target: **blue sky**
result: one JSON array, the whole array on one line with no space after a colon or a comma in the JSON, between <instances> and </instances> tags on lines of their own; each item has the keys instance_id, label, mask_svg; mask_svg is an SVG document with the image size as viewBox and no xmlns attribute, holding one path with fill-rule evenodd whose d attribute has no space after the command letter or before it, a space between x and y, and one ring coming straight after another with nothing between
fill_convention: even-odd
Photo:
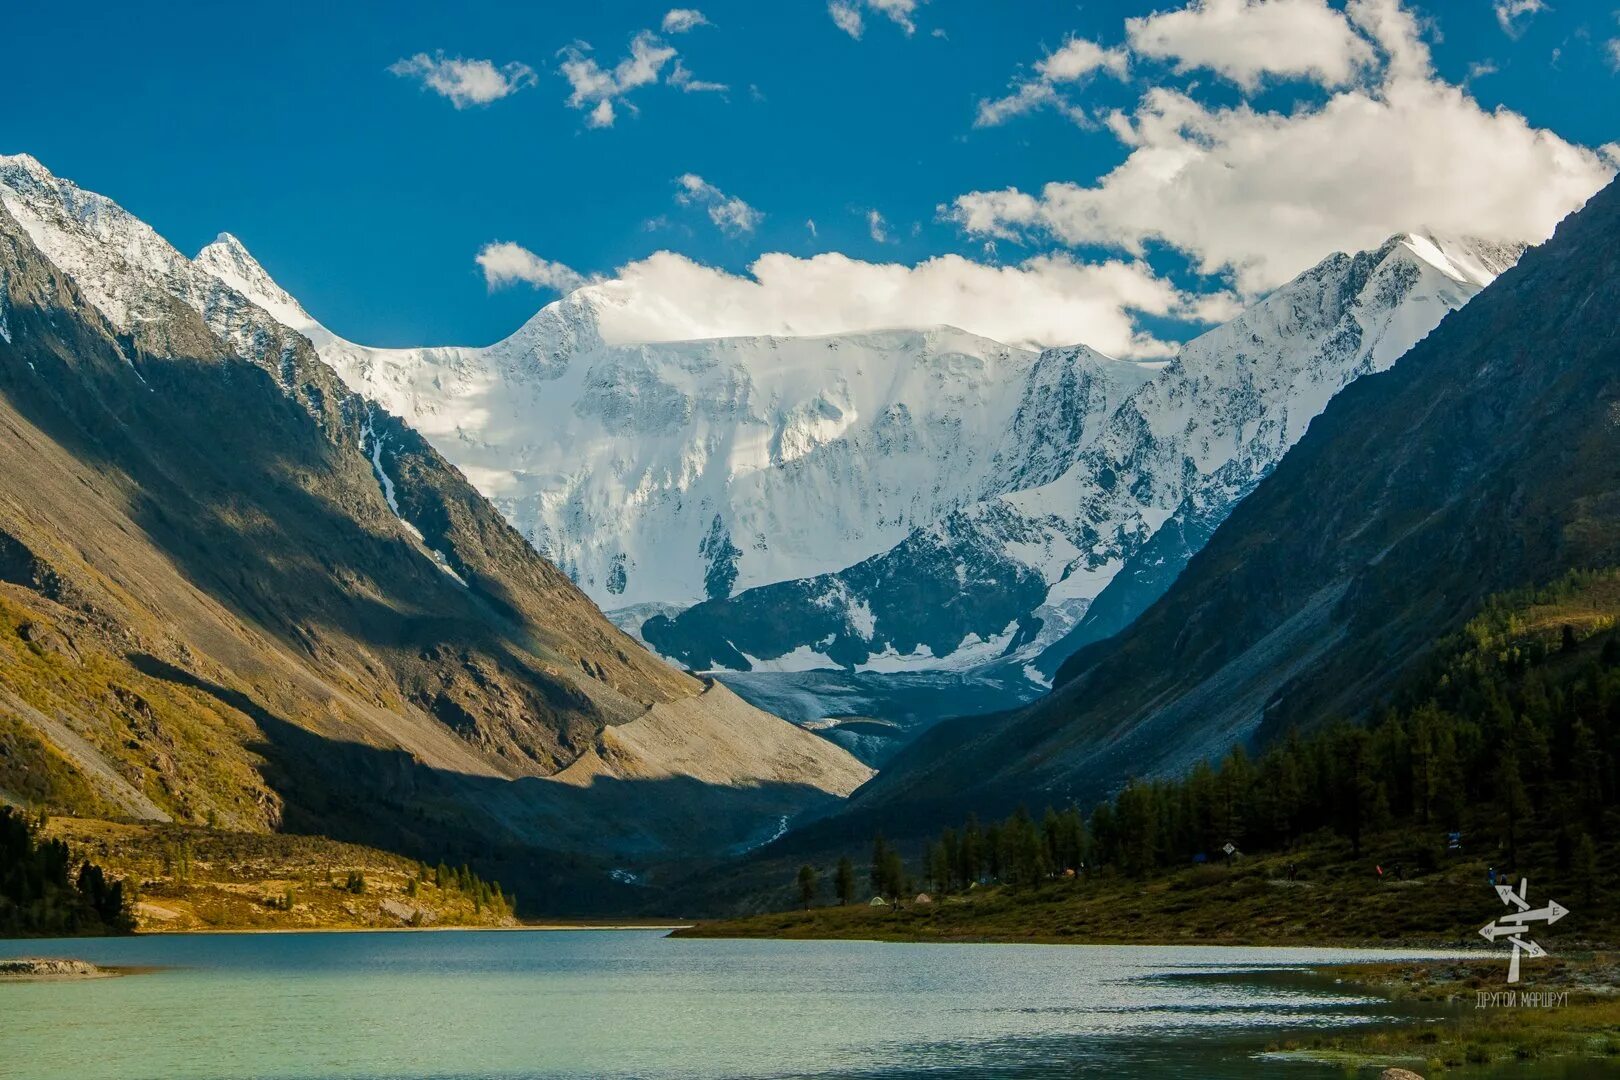
<instances>
[{"instance_id":1,"label":"blue sky","mask_svg":"<svg viewBox=\"0 0 1620 1080\"><path fill-rule=\"evenodd\" d=\"M0 118L0 153L31 152L55 172L114 198L188 252L229 229L332 330L368 344L489 343L557 294L518 282L492 289L474 256L504 240L583 275L607 274L665 248L706 267L743 275L762 253L843 253L860 262L913 264L953 252L988 266L1017 267L1048 253L1083 266L1111 260L1141 270L1101 288L1141 335L1170 341L1198 330L1197 296L1225 297L1202 314L1210 318L1330 249L1428 223L1506 235L1540 230L1613 169L1597 149L1620 138L1620 0L1468 0L1420 5L1374 0L1319 70L1299 71L1288 24L1221 23L1213 9L1251 16L1245 0L1207 0L1184 22L1143 24L1131 40L1126 17L1173 12L1178 4L850 0L839 13L861 36L840 29L826 3L694 0L703 22L684 30L667 3L131 5L90 1L71 10L28 4L7 12L7 71L13 102ZM1148 108L1184 127L1169 153L1191 144L1239 158L1176 187L1123 179L1096 198L1102 179L1153 140L1120 134L1159 91L1197 105ZM614 97L612 126L591 127L593 98L572 107L565 61L585 56L609 70L643 31L678 56L660 63L656 81ZM416 56L489 61L513 91L495 100L457 104L396 64ZM1372 20L1374 5L1412 20L1410 37L1433 58L1407 74L1413 104L1333 130L1336 97L1394 100L1401 38ZM1241 160L1249 133L1320 113L1317 138L1346 155L1342 182L1301 135L1276 151L1278 170ZM1304 210L1356 203L1299 229L1269 225L1273 183L1303 192ZM1082 75L1044 79L1036 63L1078 41L1097 46ZM1338 0L1275 0L1302 20L1320 15L1351 27ZM1365 204L1367 157L1388 152L1388 196ZM984 106L1023 86L1036 107L985 122ZM1431 162L1423 125L1431 122L1467 141ZM911 299L870 318L937 315L920 284ZM648 279L676 304L704 282L695 270L677 284ZM1187 293L1180 300L1140 299L1148 280ZM716 223L708 211L734 198L748 211ZM1119 326L1099 333L1099 346L1130 352ZM710 185L682 201L678 178L690 174ZM1452 118L1455 88L1478 107ZM1583 157L1545 146L1541 128ZM943 268L928 289L959 288ZM1016 309L991 287L984 304ZM1460 206L1447 187L1477 192ZM1012 189L1019 198L973 198Z\"/></svg>"}]
</instances>

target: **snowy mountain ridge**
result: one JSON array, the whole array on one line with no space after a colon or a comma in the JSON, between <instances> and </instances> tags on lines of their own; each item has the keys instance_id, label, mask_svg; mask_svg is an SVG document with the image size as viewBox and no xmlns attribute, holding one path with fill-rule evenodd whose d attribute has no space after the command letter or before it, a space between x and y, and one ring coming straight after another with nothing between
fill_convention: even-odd
<instances>
[{"instance_id":1,"label":"snowy mountain ridge","mask_svg":"<svg viewBox=\"0 0 1620 1080\"><path fill-rule=\"evenodd\" d=\"M1156 366L1115 360L1082 346L1030 352L945 326L820 336L639 343L613 282L592 283L545 307L511 336L489 347L366 348L327 331L227 232L189 260L117 204L58 179L27 155L0 159L0 201L120 330L162 315L149 307L179 296L248 355L287 328L307 337L346 384L419 429L542 552L665 655L699 669L916 671L1002 666L1044 683L1069 651L1119 628L1158 595L1235 503L1264 477L1337 391L1362 374L1383 370L1517 258L1518 247L1409 233L1359 255L1335 254Z\"/></svg>"},{"instance_id":2,"label":"snowy mountain ridge","mask_svg":"<svg viewBox=\"0 0 1620 1080\"><path fill-rule=\"evenodd\" d=\"M1084 347L1033 353L945 326L805 337L745 337L683 342L608 341L602 329L614 300L601 285L587 286L547 306L514 335L488 348L374 349L343 340L313 321L228 234L202 251L195 262L307 336L349 385L407 419L441 448L541 551L560 565L605 609L678 609L757 586L836 570L894 547L911 531L990 495L1027 486L1030 476L1056 476L1114 408L1151 377L1156 367L1115 360ZM1062 388L1066 408L1052 409L1048 394Z\"/></svg>"},{"instance_id":3,"label":"snowy mountain ridge","mask_svg":"<svg viewBox=\"0 0 1620 1080\"><path fill-rule=\"evenodd\" d=\"M1088 641L1117 631L1158 596L1231 508L1265 476L1336 392L1361 375L1386 369L1451 311L1463 304L1517 258L1520 248L1415 235L1396 236L1375 251L1330 257L1226 323L1186 344L1176 358L1108 414L1099 432L1072 441L1066 467L1006 489L920 529L883 555L830 575L779 584L647 622L643 636L661 651L697 668L889 671L1005 667L1035 684L1045 684L1065 657Z\"/></svg>"}]
</instances>

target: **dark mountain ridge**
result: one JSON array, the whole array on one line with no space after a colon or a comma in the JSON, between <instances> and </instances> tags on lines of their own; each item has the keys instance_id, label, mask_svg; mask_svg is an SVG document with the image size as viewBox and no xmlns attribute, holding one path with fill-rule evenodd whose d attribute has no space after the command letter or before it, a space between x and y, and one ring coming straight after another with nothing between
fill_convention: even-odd
<instances>
[{"instance_id":1,"label":"dark mountain ridge","mask_svg":"<svg viewBox=\"0 0 1620 1080\"><path fill-rule=\"evenodd\" d=\"M1165 595L1122 633L1087 647L1063 665L1052 695L1013 713L944 724L900 755L851 805L850 814L877 819L931 819L943 811L1099 798L1132 776L1174 775L1241 742L1263 741L1293 726L1368 715L1441 635L1457 630L1491 593L1549 582L1568 571L1620 564L1620 190L1612 184L1465 308L1452 314L1390 372L1361 379L1337 396L1273 473L1230 516Z\"/></svg>"}]
</instances>

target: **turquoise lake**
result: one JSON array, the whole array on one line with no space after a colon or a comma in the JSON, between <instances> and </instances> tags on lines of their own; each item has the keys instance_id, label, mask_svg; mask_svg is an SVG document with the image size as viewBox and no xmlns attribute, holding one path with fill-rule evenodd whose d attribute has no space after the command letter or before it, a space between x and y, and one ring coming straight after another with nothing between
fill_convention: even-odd
<instances>
[{"instance_id":1,"label":"turquoise lake","mask_svg":"<svg viewBox=\"0 0 1620 1080\"><path fill-rule=\"evenodd\" d=\"M367 1080L375 1078L1000 1077L1343 1077L1343 1069L1252 1056L1291 1031L1392 1019L1394 1007L1301 971L1305 965L1401 954L1317 949L975 945L683 940L656 931L456 932L159 936L65 941L0 941L2 956L73 956L102 964L158 967L156 971L91 981L0 984L0 1076L44 1080L232 1078ZM1508 1075L1613 1076L1584 1068Z\"/></svg>"}]
</instances>

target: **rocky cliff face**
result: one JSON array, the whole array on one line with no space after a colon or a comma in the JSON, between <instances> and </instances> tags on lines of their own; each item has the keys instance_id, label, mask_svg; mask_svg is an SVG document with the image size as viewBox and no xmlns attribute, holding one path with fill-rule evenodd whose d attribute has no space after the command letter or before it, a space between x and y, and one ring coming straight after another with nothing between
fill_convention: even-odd
<instances>
[{"instance_id":1,"label":"rocky cliff face","mask_svg":"<svg viewBox=\"0 0 1620 1080\"><path fill-rule=\"evenodd\" d=\"M647 864L674 851L724 850L780 828L781 818L849 791L869 773L832 745L755 711L742 732L736 702L660 662L606 620L570 580L546 561L414 430L344 385L305 338L233 286L211 258L193 263L111 202L58 180L29 158L0 159L0 433L9 464L0 481L0 788L14 798L88 812L319 831L417 852L574 850ZM729 747L730 767L694 774L687 746ZM604 761L586 786L554 779L586 758ZM653 724L662 740L613 736Z\"/></svg>"}]
</instances>

